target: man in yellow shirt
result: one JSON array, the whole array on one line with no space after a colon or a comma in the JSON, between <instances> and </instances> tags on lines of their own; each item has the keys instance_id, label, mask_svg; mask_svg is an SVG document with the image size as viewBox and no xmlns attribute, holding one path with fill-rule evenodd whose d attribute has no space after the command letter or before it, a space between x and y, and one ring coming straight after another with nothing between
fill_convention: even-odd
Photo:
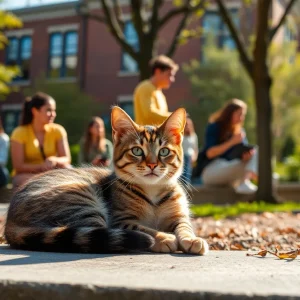
<instances>
[{"instance_id":1,"label":"man in yellow shirt","mask_svg":"<svg viewBox=\"0 0 300 300\"><path fill-rule=\"evenodd\" d=\"M167 102L162 90L170 87L171 83L175 81L175 76L179 66L171 59L163 55L159 56L154 58L150 61L149 65L151 69L151 78L143 81L139 83L134 92L134 106L135 122L140 125L159 125L165 121L167 117L171 114L168 110Z\"/></svg>"}]
</instances>

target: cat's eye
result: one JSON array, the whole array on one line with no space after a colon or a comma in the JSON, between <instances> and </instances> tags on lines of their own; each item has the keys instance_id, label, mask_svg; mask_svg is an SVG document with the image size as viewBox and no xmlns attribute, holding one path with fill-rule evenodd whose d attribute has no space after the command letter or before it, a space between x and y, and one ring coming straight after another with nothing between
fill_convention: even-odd
<instances>
[{"instance_id":1,"label":"cat's eye","mask_svg":"<svg viewBox=\"0 0 300 300\"><path fill-rule=\"evenodd\" d=\"M159 155L162 156L167 156L170 152L171 151L167 148L162 148L161 150L160 148Z\"/></svg>"},{"instance_id":2,"label":"cat's eye","mask_svg":"<svg viewBox=\"0 0 300 300\"><path fill-rule=\"evenodd\" d=\"M133 147L132 149L132 153L136 156L142 156L143 154L143 150L139 147Z\"/></svg>"}]
</instances>

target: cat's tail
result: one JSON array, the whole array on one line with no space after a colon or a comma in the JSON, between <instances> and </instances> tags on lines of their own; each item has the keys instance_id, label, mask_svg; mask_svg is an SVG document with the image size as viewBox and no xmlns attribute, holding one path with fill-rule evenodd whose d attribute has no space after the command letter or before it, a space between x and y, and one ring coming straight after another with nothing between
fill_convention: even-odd
<instances>
[{"instance_id":1,"label":"cat's tail","mask_svg":"<svg viewBox=\"0 0 300 300\"><path fill-rule=\"evenodd\" d=\"M74 228L62 227L44 228L26 227L13 226L5 228L5 236L6 240L11 247L21 249L28 250L54 252L67 252L106 253L127 252L131 250L149 250L154 243L154 239L149 235L139 231L128 230L124 229L114 229L90 227Z\"/></svg>"}]
</instances>

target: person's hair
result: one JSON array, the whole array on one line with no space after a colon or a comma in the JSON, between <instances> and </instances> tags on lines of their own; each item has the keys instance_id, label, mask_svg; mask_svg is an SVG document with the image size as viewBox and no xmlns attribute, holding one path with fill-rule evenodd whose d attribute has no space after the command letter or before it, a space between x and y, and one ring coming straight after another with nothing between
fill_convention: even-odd
<instances>
[{"instance_id":1,"label":"person's hair","mask_svg":"<svg viewBox=\"0 0 300 300\"><path fill-rule=\"evenodd\" d=\"M85 133L84 144L84 155L86 160L88 160L88 154L92 145L92 136L90 132L90 130L94 125L96 123L102 123L100 124L104 126L104 120L99 117L92 117L92 118L88 125ZM102 136L99 137L98 146L98 150L102 151L100 152L105 152L106 150L105 130L105 128L104 127L103 136Z\"/></svg>"},{"instance_id":2,"label":"person's hair","mask_svg":"<svg viewBox=\"0 0 300 300\"><path fill-rule=\"evenodd\" d=\"M215 122L220 124L220 132L219 141L221 142L225 141L228 137L229 136L241 129L242 124L238 124L232 125L232 117L234 112L241 109L245 111L247 110L247 104L241 100L237 99L230 99L223 107L223 108L218 111L214 113L210 116L209 121L211 123L215 123Z\"/></svg>"},{"instance_id":3,"label":"person's hair","mask_svg":"<svg viewBox=\"0 0 300 300\"><path fill-rule=\"evenodd\" d=\"M54 99L52 97L44 93L40 92L37 93L31 97L26 97L23 106L21 122L21 125L27 125L32 123L33 119L32 108L40 109L43 106L47 104L50 99Z\"/></svg>"},{"instance_id":4,"label":"person's hair","mask_svg":"<svg viewBox=\"0 0 300 300\"><path fill-rule=\"evenodd\" d=\"M184 131L184 135L189 136L193 135L195 133L194 124L191 118L189 116L186 120L185 130Z\"/></svg>"},{"instance_id":5,"label":"person's hair","mask_svg":"<svg viewBox=\"0 0 300 300\"><path fill-rule=\"evenodd\" d=\"M0 134L5 132L3 127L1 117L0 118Z\"/></svg>"},{"instance_id":6,"label":"person's hair","mask_svg":"<svg viewBox=\"0 0 300 300\"><path fill-rule=\"evenodd\" d=\"M154 75L156 69L158 69L162 71L170 70L174 70L176 72L179 68L179 66L170 58L164 55L160 55L155 57L150 60L149 65L151 71L151 75Z\"/></svg>"}]
</instances>

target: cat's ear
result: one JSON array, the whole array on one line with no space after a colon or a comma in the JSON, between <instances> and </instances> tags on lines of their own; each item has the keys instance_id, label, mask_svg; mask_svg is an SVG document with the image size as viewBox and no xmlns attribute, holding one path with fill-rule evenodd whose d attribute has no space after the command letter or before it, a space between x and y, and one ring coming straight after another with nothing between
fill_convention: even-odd
<instances>
[{"instance_id":1,"label":"cat's ear","mask_svg":"<svg viewBox=\"0 0 300 300\"><path fill-rule=\"evenodd\" d=\"M113 140L116 141L124 135L124 134L134 130L135 131L137 130L138 126L130 117L126 112L119 107L117 106L116 106L112 108L111 116L112 134Z\"/></svg>"},{"instance_id":2,"label":"cat's ear","mask_svg":"<svg viewBox=\"0 0 300 300\"><path fill-rule=\"evenodd\" d=\"M180 144L182 141L183 134L186 122L186 112L184 108L179 108L171 114L165 122L160 126L159 130L163 131L163 134L171 138L172 142L176 144Z\"/></svg>"}]
</instances>

